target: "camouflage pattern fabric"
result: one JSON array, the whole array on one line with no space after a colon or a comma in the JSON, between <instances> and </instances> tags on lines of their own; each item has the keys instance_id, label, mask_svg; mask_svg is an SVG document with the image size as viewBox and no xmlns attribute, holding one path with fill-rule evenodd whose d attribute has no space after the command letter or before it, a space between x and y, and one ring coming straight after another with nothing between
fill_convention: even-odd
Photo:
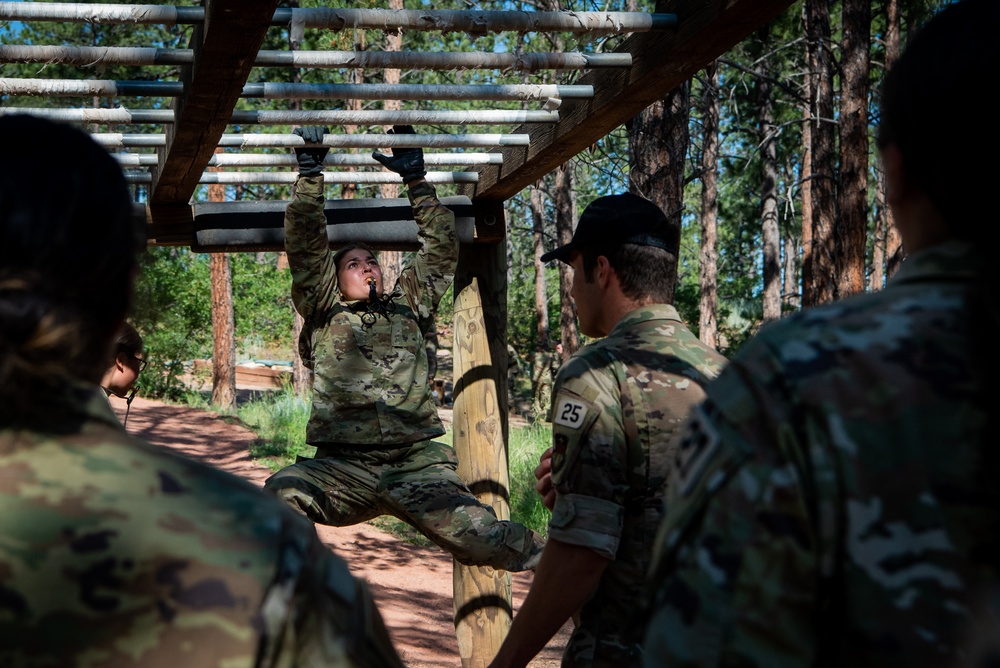
<instances>
[{"instance_id":1,"label":"camouflage pattern fabric","mask_svg":"<svg viewBox=\"0 0 1000 668\"><path fill-rule=\"evenodd\" d=\"M653 539L663 515L662 494L671 459L667 444L672 432L681 426L691 407L703 400L702 386L717 374L726 359L700 342L681 321L673 305L659 304L641 307L625 315L608 336L579 350L562 366L556 379L552 418L553 438L552 481L557 494L548 530L549 538L568 544L588 547L611 560L594 594L580 612L580 620L564 652L563 666L633 666L638 658L640 631L629 622L650 561Z\"/></svg>"},{"instance_id":2,"label":"camouflage pattern fabric","mask_svg":"<svg viewBox=\"0 0 1000 668\"><path fill-rule=\"evenodd\" d=\"M201 666L402 666L365 584L351 576L345 565L320 543L309 523L241 479L134 439L123 432L99 387L76 385L49 399L52 419L43 432L0 426L0 666L106 667Z\"/></svg>"},{"instance_id":3,"label":"camouflage pattern fabric","mask_svg":"<svg viewBox=\"0 0 1000 668\"><path fill-rule=\"evenodd\" d=\"M299 346L304 361L314 372L313 403L307 429L307 442L316 445L324 443L354 444L361 448L394 446L439 436L444 433L430 392L425 338L434 324L433 313L453 280L458 256L458 242L453 212L439 202L431 185L422 182L407 189L423 247L404 268L394 288L387 292L392 305L370 326L361 321L365 303L340 301L333 256L329 248L324 211L323 176L297 178L294 197L285 215L285 244L293 279L292 294L295 307L305 320Z\"/></svg>"},{"instance_id":4,"label":"camouflage pattern fabric","mask_svg":"<svg viewBox=\"0 0 1000 668\"><path fill-rule=\"evenodd\" d=\"M995 448L987 448L986 375L970 331L969 296L976 288L973 271L985 260L964 244L952 243L909 256L885 290L806 310L763 329L708 388L708 402L694 412L676 454L667 510L649 585L651 617L645 640L645 666L805 666L820 665L913 667L954 665L974 594L997 586L1000 533Z\"/></svg>"},{"instance_id":5,"label":"camouflage pattern fabric","mask_svg":"<svg viewBox=\"0 0 1000 668\"><path fill-rule=\"evenodd\" d=\"M408 188L423 247L403 270L391 295L392 306L370 326L362 321L358 303L339 301L333 255L328 248L323 202L323 178L298 177L295 196L285 213L286 247L293 276L293 302L306 321L300 345L312 355L308 365L315 370L313 400L306 441L317 446L316 458L289 466L267 479L264 489L317 523L346 527L387 513L408 522L463 563L516 571L533 568L541 553L544 539L521 524L498 520L491 508L480 503L457 474L457 457L452 447L431 439L445 433L430 392L425 337L435 327L433 313L453 279L459 250L453 213L439 202L432 186L424 182Z\"/></svg>"},{"instance_id":6,"label":"camouflage pattern fabric","mask_svg":"<svg viewBox=\"0 0 1000 668\"><path fill-rule=\"evenodd\" d=\"M479 502L456 472L458 462L454 449L447 444L435 441L422 441L402 448L360 451L350 446L319 448L316 458L286 468L269 478L265 488L316 522L337 526L347 526L388 514L407 522L465 565L487 565L497 569L515 572L533 568L545 543L539 535L518 523L498 520L492 508Z\"/></svg>"}]
</instances>

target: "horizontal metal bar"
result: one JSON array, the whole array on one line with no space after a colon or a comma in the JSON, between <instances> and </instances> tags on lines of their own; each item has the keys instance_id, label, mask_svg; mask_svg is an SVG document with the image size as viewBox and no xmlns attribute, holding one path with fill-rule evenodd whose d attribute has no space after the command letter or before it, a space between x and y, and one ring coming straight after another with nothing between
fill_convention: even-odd
<instances>
[{"instance_id":1,"label":"horizontal metal bar","mask_svg":"<svg viewBox=\"0 0 1000 668\"><path fill-rule=\"evenodd\" d=\"M87 67L97 65L144 65L181 65L194 63L193 49L167 49L143 47L92 47L25 45L0 45L0 63L36 63L77 65Z\"/></svg>"},{"instance_id":2,"label":"horizontal metal bar","mask_svg":"<svg viewBox=\"0 0 1000 668\"><path fill-rule=\"evenodd\" d=\"M191 7L156 5L118 5L112 4L37 2L0 2L0 20L27 21L64 21L96 23L139 24L145 25L154 24L170 25L203 23L205 14L203 7Z\"/></svg>"},{"instance_id":3,"label":"horizontal metal bar","mask_svg":"<svg viewBox=\"0 0 1000 668\"><path fill-rule=\"evenodd\" d=\"M509 100L588 99L594 96L593 85L544 85L522 84L501 85L373 84L300 84L248 83L244 87L240 97L269 99L390 100ZM122 80L89 80L0 78L0 95L23 96L81 96L118 97L141 96L172 97L182 96L185 88L183 82L153 82Z\"/></svg>"},{"instance_id":4,"label":"horizontal metal bar","mask_svg":"<svg viewBox=\"0 0 1000 668\"><path fill-rule=\"evenodd\" d=\"M318 9L290 9L278 8L273 15L271 24L283 26L295 23L304 27L337 30L360 28L388 30L455 31L476 35L504 31L522 32L619 33L657 31L675 28L678 23L677 14L632 12L543 12L448 10ZM92 23L148 24L169 25L203 23L205 15L203 7L31 2L0 2L0 20L25 21L68 21Z\"/></svg>"},{"instance_id":5,"label":"horizontal metal bar","mask_svg":"<svg viewBox=\"0 0 1000 668\"><path fill-rule=\"evenodd\" d=\"M507 146L527 146L530 142L529 135L525 134L461 134L365 135L359 134L343 135L325 134L323 145L335 148L364 148L368 149L402 147L441 148L465 148ZM292 148L305 145L301 137L293 134L226 134L221 137L218 145L227 148ZM98 143L107 148L138 147L159 147L166 146L165 134L92 133L91 137Z\"/></svg>"},{"instance_id":6,"label":"horizontal metal bar","mask_svg":"<svg viewBox=\"0 0 1000 668\"><path fill-rule=\"evenodd\" d=\"M311 125L470 125L481 124L486 125L534 123L557 123L559 119L558 112L541 110L474 110L458 111L436 110L361 110L279 111L268 110L254 111L237 111L231 117L230 124Z\"/></svg>"},{"instance_id":7,"label":"horizontal metal bar","mask_svg":"<svg viewBox=\"0 0 1000 668\"><path fill-rule=\"evenodd\" d=\"M178 97L184 93L184 84L180 82L159 82L96 80L84 80L16 78L0 78L0 95L25 96L52 96L56 97L75 96L121 97L134 96Z\"/></svg>"},{"instance_id":8,"label":"horizontal metal bar","mask_svg":"<svg viewBox=\"0 0 1000 668\"><path fill-rule=\"evenodd\" d=\"M577 12L565 11L543 12L460 10L413 10L297 8L293 9L276 9L274 16L275 25L300 24L305 27L332 30L363 28L390 30L410 30L460 32L476 35L509 31L523 33L529 32L612 33L644 32L677 27L677 14L650 14L642 12Z\"/></svg>"},{"instance_id":9,"label":"horizontal metal bar","mask_svg":"<svg viewBox=\"0 0 1000 668\"><path fill-rule=\"evenodd\" d=\"M229 124L248 125L254 124L273 125L355 125L378 126L401 124L414 125L516 125L524 123L556 123L559 119L558 111L532 110L470 110L466 111L372 110L275 111L263 110L238 110L233 113ZM120 107L113 109L97 109L89 108L67 109L11 107L0 109L0 116L19 113L30 114L70 123L124 124L166 124L175 122L175 111L168 109L136 110Z\"/></svg>"},{"instance_id":10,"label":"horizontal metal bar","mask_svg":"<svg viewBox=\"0 0 1000 668\"><path fill-rule=\"evenodd\" d=\"M71 109L9 107L0 108L0 116L20 114L29 114L54 120L70 123L127 124L137 124L141 123L156 124L174 123L175 118L174 111L169 109L143 110L131 110L126 108L102 109L85 108Z\"/></svg>"},{"instance_id":11,"label":"horizontal metal bar","mask_svg":"<svg viewBox=\"0 0 1000 668\"><path fill-rule=\"evenodd\" d=\"M291 172L206 172L199 179L200 184L219 184L226 185L249 184L293 184L298 174ZM391 172L360 172L343 171L339 172L324 172L325 184L400 184L399 175ZM428 172L424 178L428 183L460 183L473 184L478 182L478 172ZM143 184L152 183L152 175L147 172L126 172L125 176L128 183Z\"/></svg>"},{"instance_id":12,"label":"horizontal metal bar","mask_svg":"<svg viewBox=\"0 0 1000 668\"><path fill-rule=\"evenodd\" d=\"M420 70L487 69L524 72L534 72L542 70L577 70L599 68L630 67L632 63L631 53L611 53L593 54L578 52L552 53L535 52L529 53L460 52L370 51L297 51L260 51L254 66L276 66L330 68L359 68Z\"/></svg>"},{"instance_id":13,"label":"horizontal metal bar","mask_svg":"<svg viewBox=\"0 0 1000 668\"><path fill-rule=\"evenodd\" d=\"M588 99L594 96L593 85L543 85L521 84L502 85L370 84L306 84L248 83L244 87L241 97L273 99L315 99L406 100L547 100L551 98L570 99Z\"/></svg>"},{"instance_id":14,"label":"horizontal metal bar","mask_svg":"<svg viewBox=\"0 0 1000 668\"><path fill-rule=\"evenodd\" d=\"M529 53L468 52L464 53L397 51L390 52L370 51L297 51L263 50L258 53L254 65L260 67L371 68L451 70L456 69L490 69L508 71L536 72L542 70L576 70L600 68L626 68L632 65L632 55L627 53L604 53L594 54L578 52L554 53L535 52ZM17 45L0 45L0 63L56 63L88 67L98 65L129 65L142 66L191 64L194 60L193 49L167 49L140 47L96 47Z\"/></svg>"},{"instance_id":15,"label":"horizontal metal bar","mask_svg":"<svg viewBox=\"0 0 1000 668\"><path fill-rule=\"evenodd\" d=\"M217 167L297 167L297 160L294 154L258 153L222 153L211 156L208 166ZM499 153L444 153L434 152L424 154L424 163L428 166L468 166L490 164L498 165L503 163L503 155ZM381 166L367 153L330 153L324 161L324 165L329 167L346 166ZM112 155L122 166L154 166L158 164L158 155L151 153L146 154L130 153L113 153Z\"/></svg>"}]
</instances>

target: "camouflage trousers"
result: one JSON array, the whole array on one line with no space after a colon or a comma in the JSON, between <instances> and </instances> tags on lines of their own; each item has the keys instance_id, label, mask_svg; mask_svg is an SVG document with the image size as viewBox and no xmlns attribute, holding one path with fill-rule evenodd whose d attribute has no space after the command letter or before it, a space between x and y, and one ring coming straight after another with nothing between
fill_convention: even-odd
<instances>
[{"instance_id":1,"label":"camouflage trousers","mask_svg":"<svg viewBox=\"0 0 1000 668\"><path fill-rule=\"evenodd\" d=\"M437 441L427 440L393 449L359 451L348 446L318 448L317 457L288 466L267 479L263 488L316 523L335 526L349 526L383 515L392 515L414 527L465 565L485 565L513 572L534 569L544 545L544 538L519 523L498 520L492 508L479 502L457 473L457 458L453 448Z\"/></svg>"}]
</instances>

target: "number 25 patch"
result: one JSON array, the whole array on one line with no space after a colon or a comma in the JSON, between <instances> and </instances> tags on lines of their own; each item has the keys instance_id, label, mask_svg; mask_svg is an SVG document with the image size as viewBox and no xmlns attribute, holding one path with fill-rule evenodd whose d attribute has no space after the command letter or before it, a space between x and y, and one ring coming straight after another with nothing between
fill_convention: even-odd
<instances>
[{"instance_id":1,"label":"number 25 patch","mask_svg":"<svg viewBox=\"0 0 1000 668\"><path fill-rule=\"evenodd\" d=\"M553 423L559 425L573 429L578 429L583 426L585 418L587 414L587 405L580 400L565 396L560 396L553 415Z\"/></svg>"}]
</instances>

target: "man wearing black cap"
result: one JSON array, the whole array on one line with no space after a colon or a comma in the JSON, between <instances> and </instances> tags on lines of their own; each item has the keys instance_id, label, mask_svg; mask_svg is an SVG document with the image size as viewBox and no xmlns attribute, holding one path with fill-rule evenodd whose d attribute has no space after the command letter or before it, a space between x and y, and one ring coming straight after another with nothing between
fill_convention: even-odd
<instances>
[{"instance_id":1,"label":"man wearing black cap","mask_svg":"<svg viewBox=\"0 0 1000 668\"><path fill-rule=\"evenodd\" d=\"M575 269L572 288L581 331L589 337L605 337L579 350L560 369L555 382L552 409L553 447L546 451L536 472L537 488L552 511L547 541L531 589L491 667L525 666L572 615L577 623L562 660L565 667L633 666L639 659L641 635L629 619L651 558L650 549L663 513L662 499L670 461L668 443L673 430L682 423L690 408L704 398L703 385L718 374L726 359L700 342L681 321L672 303L680 232L654 203L629 193L598 198L584 211L571 242L542 256L543 261L559 259Z\"/></svg>"}]
</instances>

